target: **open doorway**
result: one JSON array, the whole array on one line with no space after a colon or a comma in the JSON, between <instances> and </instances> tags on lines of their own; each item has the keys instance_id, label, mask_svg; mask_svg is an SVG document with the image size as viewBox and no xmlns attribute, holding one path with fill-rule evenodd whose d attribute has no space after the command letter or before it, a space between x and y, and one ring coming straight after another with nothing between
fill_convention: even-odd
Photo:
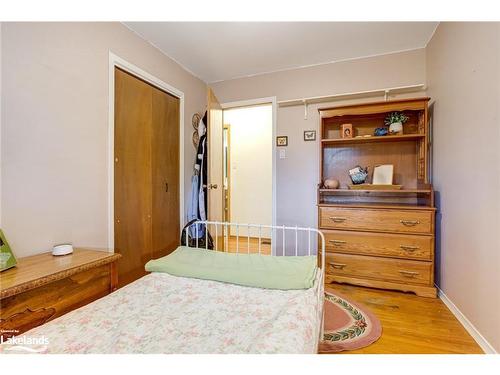
<instances>
[{"instance_id":1,"label":"open doorway","mask_svg":"<svg viewBox=\"0 0 500 375\"><path fill-rule=\"evenodd\" d=\"M267 225L273 225L273 112L272 103L265 104L223 109L223 158L224 220L229 222L246 223L257 223ZM257 250L259 246L258 239L260 233L248 233L242 227L238 235L249 237L251 250ZM271 232L263 227L261 247L263 244L270 252ZM230 234L231 238L236 235L234 227Z\"/></svg>"}]
</instances>

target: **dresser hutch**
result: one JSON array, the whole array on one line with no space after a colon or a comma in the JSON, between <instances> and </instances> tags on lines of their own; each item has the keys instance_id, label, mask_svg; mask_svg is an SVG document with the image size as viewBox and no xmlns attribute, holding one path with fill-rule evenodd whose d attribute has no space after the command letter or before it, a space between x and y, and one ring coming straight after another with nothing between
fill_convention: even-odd
<instances>
[{"instance_id":1,"label":"dresser hutch","mask_svg":"<svg viewBox=\"0 0 500 375\"><path fill-rule=\"evenodd\" d=\"M430 145L428 115L428 97L387 101L320 109L320 181L317 198L319 228L323 231L326 241L326 282L348 283L363 286L412 292L420 296L436 297L434 282L434 246L435 218L434 195L430 180ZM373 185L353 185L348 171L357 166L368 167L368 176L366 182L371 182L374 166L393 164L393 187ZM401 112L409 118L404 124L402 134L378 136L374 135L376 128L384 127L384 120L390 112ZM340 186L336 189L326 189L323 182L328 179L339 180ZM341 130L344 123L352 127L352 138L343 138Z\"/></svg>"}]
</instances>

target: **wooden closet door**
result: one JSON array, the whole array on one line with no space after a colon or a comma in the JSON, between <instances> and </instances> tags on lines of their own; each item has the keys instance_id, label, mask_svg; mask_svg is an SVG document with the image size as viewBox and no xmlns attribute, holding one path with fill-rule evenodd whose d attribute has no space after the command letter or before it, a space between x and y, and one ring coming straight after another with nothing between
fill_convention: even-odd
<instances>
[{"instance_id":1,"label":"wooden closet door","mask_svg":"<svg viewBox=\"0 0 500 375\"><path fill-rule=\"evenodd\" d=\"M179 153L179 128L180 100L156 88L152 88L152 198L152 242L153 258L158 258L167 255L177 248L180 242L179 191L179 164L180 160Z\"/></svg>"},{"instance_id":2,"label":"wooden closet door","mask_svg":"<svg viewBox=\"0 0 500 375\"><path fill-rule=\"evenodd\" d=\"M152 198L152 163L151 159L152 151L151 139L152 135L152 87L144 82L125 72L115 68L115 116L114 149L115 162L114 169L114 183L115 251L123 255L118 264L118 271L119 287L127 284L145 275L144 265L152 256L151 216Z\"/></svg>"}]
</instances>

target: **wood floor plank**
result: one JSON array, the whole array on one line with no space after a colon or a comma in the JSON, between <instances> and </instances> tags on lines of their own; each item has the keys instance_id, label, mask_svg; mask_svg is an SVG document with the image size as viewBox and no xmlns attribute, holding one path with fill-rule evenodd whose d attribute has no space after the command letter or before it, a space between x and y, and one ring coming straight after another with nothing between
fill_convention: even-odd
<instances>
[{"instance_id":1,"label":"wood floor plank","mask_svg":"<svg viewBox=\"0 0 500 375\"><path fill-rule=\"evenodd\" d=\"M380 339L376 342L369 346L358 350L341 352L345 354L478 354L484 352L446 306L440 299L420 297L413 294L394 291L389 291L335 283L329 285L333 290L353 301L361 303L380 319L383 331ZM258 253L258 239L250 238L250 253ZM240 237L240 251L247 252L247 241L246 237ZM232 236L229 241L229 252L236 252L236 239ZM261 249L262 254L270 254L271 246L262 244Z\"/></svg>"},{"instance_id":2,"label":"wood floor plank","mask_svg":"<svg viewBox=\"0 0 500 375\"><path fill-rule=\"evenodd\" d=\"M251 237L249 239L244 236L240 236L238 244L238 251L241 253L247 253L247 252L252 254L259 253L259 239ZM230 236L226 250L231 253L237 253L237 242L235 236ZM260 251L262 255L271 255L271 244L267 242L263 241L260 247Z\"/></svg>"},{"instance_id":3,"label":"wood floor plank","mask_svg":"<svg viewBox=\"0 0 500 375\"><path fill-rule=\"evenodd\" d=\"M426 298L407 293L374 289L335 283L328 285L331 289L351 300L362 304L366 307L380 319L382 326L382 336L378 341L367 347L358 350L341 352L347 354L476 354L484 352L440 299Z\"/></svg>"}]
</instances>

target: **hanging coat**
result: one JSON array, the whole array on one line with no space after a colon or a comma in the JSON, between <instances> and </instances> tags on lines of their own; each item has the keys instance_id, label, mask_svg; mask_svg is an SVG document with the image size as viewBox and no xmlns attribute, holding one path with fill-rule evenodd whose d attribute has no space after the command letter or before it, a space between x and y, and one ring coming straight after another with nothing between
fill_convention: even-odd
<instances>
[{"instance_id":1,"label":"hanging coat","mask_svg":"<svg viewBox=\"0 0 500 375\"><path fill-rule=\"evenodd\" d=\"M200 135L200 141L199 141L196 164L199 165L199 172L200 176L199 181L199 196L198 200L199 208L199 218L204 221L207 220L207 189L208 179L207 166L208 158L207 135L206 129L207 119L207 115L206 111L204 117L200 121L198 131Z\"/></svg>"},{"instance_id":2,"label":"hanging coat","mask_svg":"<svg viewBox=\"0 0 500 375\"><path fill-rule=\"evenodd\" d=\"M198 127L198 131L200 136L194 166L195 172L192 179L190 203L188 210L188 222L195 219L206 221L207 203L206 195L207 189L207 143L205 120L206 122L206 114L200 121ZM194 238L202 238L205 234L205 225L199 225L195 226L193 224L189 229L189 235Z\"/></svg>"},{"instance_id":3,"label":"hanging coat","mask_svg":"<svg viewBox=\"0 0 500 375\"><path fill-rule=\"evenodd\" d=\"M187 221L190 222L194 220L199 220L199 204L198 200L199 194L199 175L195 173L192 177L191 186L191 194L189 204L187 217ZM189 237L196 237L196 230L195 226L189 226ZM203 234L200 230L200 227L198 227L198 237Z\"/></svg>"}]
</instances>

